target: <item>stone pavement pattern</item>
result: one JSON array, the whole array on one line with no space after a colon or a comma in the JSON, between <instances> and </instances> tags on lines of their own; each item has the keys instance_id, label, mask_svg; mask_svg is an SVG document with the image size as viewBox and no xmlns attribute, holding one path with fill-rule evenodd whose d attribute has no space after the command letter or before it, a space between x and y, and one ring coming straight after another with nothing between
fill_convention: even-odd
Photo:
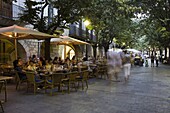
<instances>
[{"instance_id":1,"label":"stone pavement pattern","mask_svg":"<svg viewBox=\"0 0 170 113\"><path fill-rule=\"evenodd\" d=\"M124 81L118 82L111 82L111 84L108 80L100 79L90 79L89 84L89 88L87 91L83 91L80 89L76 92L72 92L69 94L63 94L59 93L53 96L50 96L41 92L36 95L31 94L33 93L28 93L23 89L20 91L15 91L15 86L11 84L8 84L8 101L4 105L5 113L170 113L170 66L161 65L160 67L133 67L130 79L127 83L123 82ZM120 74L120 79L123 80L123 71Z\"/></svg>"}]
</instances>

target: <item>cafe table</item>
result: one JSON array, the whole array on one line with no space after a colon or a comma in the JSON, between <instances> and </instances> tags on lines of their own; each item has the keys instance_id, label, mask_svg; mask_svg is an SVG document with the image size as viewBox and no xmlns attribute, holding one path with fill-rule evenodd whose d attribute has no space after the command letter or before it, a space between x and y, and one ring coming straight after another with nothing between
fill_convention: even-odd
<instances>
[{"instance_id":1,"label":"cafe table","mask_svg":"<svg viewBox=\"0 0 170 113\"><path fill-rule=\"evenodd\" d=\"M60 69L62 68L58 69L60 68L56 69L53 71L44 70L40 70L36 71L40 74L39 75L41 78L42 79L46 82L44 82L45 94L46 92L47 86L46 88L47 84L47 81L49 77L52 77L50 76L54 73L66 73L70 70L66 69Z\"/></svg>"},{"instance_id":2,"label":"cafe table","mask_svg":"<svg viewBox=\"0 0 170 113\"><path fill-rule=\"evenodd\" d=\"M7 80L13 79L13 77L4 76L0 76L0 81L4 82L5 94L5 103L7 100Z\"/></svg>"}]
</instances>

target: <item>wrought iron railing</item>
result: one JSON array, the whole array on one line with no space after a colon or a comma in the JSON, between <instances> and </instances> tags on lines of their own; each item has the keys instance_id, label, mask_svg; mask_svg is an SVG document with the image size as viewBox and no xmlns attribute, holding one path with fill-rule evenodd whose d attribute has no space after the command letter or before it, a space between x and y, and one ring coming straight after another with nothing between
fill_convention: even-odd
<instances>
[{"instance_id":1,"label":"wrought iron railing","mask_svg":"<svg viewBox=\"0 0 170 113\"><path fill-rule=\"evenodd\" d=\"M96 41L96 36L90 33L86 34L86 30L84 30L73 25L70 25L69 35L72 36L78 37L79 39L84 40L84 41L88 39L89 41L89 39L93 41Z\"/></svg>"},{"instance_id":2,"label":"wrought iron railing","mask_svg":"<svg viewBox=\"0 0 170 113\"><path fill-rule=\"evenodd\" d=\"M13 13L13 18L14 20L18 20L19 18L19 14L22 13L23 13L24 9L23 7L15 4L13 4L13 10L12 15Z\"/></svg>"}]
</instances>

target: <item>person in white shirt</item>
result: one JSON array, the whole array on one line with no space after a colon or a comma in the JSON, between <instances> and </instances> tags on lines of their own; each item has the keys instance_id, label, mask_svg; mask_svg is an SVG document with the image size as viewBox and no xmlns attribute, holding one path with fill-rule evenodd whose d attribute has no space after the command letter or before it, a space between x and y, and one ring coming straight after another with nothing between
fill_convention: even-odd
<instances>
[{"instance_id":1,"label":"person in white shirt","mask_svg":"<svg viewBox=\"0 0 170 113\"><path fill-rule=\"evenodd\" d=\"M124 55L125 54L123 58L123 63L124 61L123 65L124 69L124 78L126 82L128 79L129 79L131 67L130 54L127 54L127 51L124 51Z\"/></svg>"},{"instance_id":2,"label":"person in white shirt","mask_svg":"<svg viewBox=\"0 0 170 113\"><path fill-rule=\"evenodd\" d=\"M112 80L112 76L114 76L117 82L119 82L118 77L118 73L120 72L122 64L122 62L120 54L114 51L108 51L107 56L107 61L108 71L109 79ZM111 46L110 44L110 48L113 48Z\"/></svg>"}]
</instances>

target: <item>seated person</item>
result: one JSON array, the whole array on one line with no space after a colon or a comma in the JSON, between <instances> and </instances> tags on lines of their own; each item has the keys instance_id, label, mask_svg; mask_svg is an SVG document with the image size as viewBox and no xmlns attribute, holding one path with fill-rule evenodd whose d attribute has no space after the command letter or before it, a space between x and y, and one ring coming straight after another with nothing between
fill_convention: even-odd
<instances>
[{"instance_id":1,"label":"seated person","mask_svg":"<svg viewBox=\"0 0 170 113\"><path fill-rule=\"evenodd\" d=\"M76 57L74 56L73 55L71 62L74 67L77 63Z\"/></svg>"},{"instance_id":2,"label":"seated person","mask_svg":"<svg viewBox=\"0 0 170 113\"><path fill-rule=\"evenodd\" d=\"M83 66L84 67L85 66L86 67L87 65L87 69L90 71L92 71L89 65L89 62L86 57L84 57L82 62L79 62L78 65L79 71L82 71L80 67Z\"/></svg>"},{"instance_id":3,"label":"seated person","mask_svg":"<svg viewBox=\"0 0 170 113\"><path fill-rule=\"evenodd\" d=\"M45 67L47 71L52 71L53 69L53 65L51 59L50 61L46 60L46 63Z\"/></svg>"},{"instance_id":4,"label":"seated person","mask_svg":"<svg viewBox=\"0 0 170 113\"><path fill-rule=\"evenodd\" d=\"M65 68L70 70L72 66L71 62L69 58L66 58L63 66L64 70Z\"/></svg>"},{"instance_id":5,"label":"seated person","mask_svg":"<svg viewBox=\"0 0 170 113\"><path fill-rule=\"evenodd\" d=\"M53 61L53 64L58 64L58 59L60 58L56 57L55 57Z\"/></svg>"},{"instance_id":6,"label":"seated person","mask_svg":"<svg viewBox=\"0 0 170 113\"><path fill-rule=\"evenodd\" d=\"M17 66L18 62L18 60L19 58L13 61L14 70Z\"/></svg>"},{"instance_id":7,"label":"seated person","mask_svg":"<svg viewBox=\"0 0 170 113\"><path fill-rule=\"evenodd\" d=\"M17 65L15 69L18 73L20 79L22 80L26 80L27 78L25 72L22 68L19 62L17 62Z\"/></svg>"},{"instance_id":8,"label":"seated person","mask_svg":"<svg viewBox=\"0 0 170 113\"><path fill-rule=\"evenodd\" d=\"M63 65L63 61L60 56L58 59L58 64Z\"/></svg>"},{"instance_id":9,"label":"seated person","mask_svg":"<svg viewBox=\"0 0 170 113\"><path fill-rule=\"evenodd\" d=\"M27 69L32 71L36 71L37 68L35 64L31 61L30 61L28 66Z\"/></svg>"}]
</instances>

